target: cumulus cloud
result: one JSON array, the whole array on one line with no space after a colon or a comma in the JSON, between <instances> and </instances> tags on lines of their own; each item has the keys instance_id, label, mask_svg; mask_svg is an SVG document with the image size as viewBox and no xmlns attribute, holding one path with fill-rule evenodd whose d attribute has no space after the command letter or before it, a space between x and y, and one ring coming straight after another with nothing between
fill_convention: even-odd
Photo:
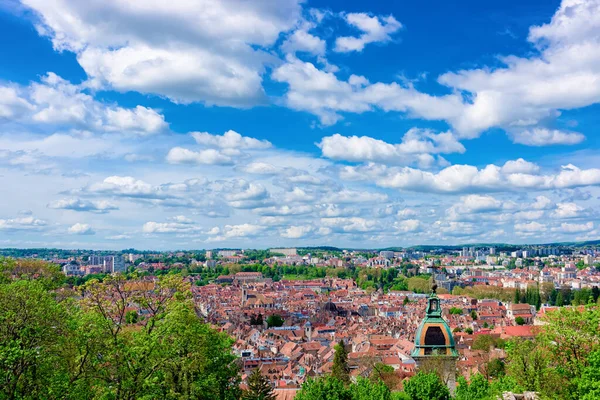
<instances>
[{"instance_id":1,"label":"cumulus cloud","mask_svg":"<svg viewBox=\"0 0 600 400\"><path fill-rule=\"evenodd\" d=\"M106 178L101 182L92 184L84 188L83 191L89 193L99 193L117 196L144 198L163 198L168 196L167 192L158 186L154 186L148 183L130 176L111 176Z\"/></svg>"},{"instance_id":2,"label":"cumulus cloud","mask_svg":"<svg viewBox=\"0 0 600 400\"><path fill-rule=\"evenodd\" d=\"M543 119L555 116L558 109L572 109L586 106L600 101L599 68L600 40L600 20L596 17L600 3L596 0L585 1L577 0L563 0L549 23L530 28L528 40L541 51L538 55L528 57L507 56L500 59L506 66L499 68L482 68L448 73L441 76L439 82L455 89L470 92L473 99L461 114L450 119L454 127L465 135L474 135L492 126L511 127L533 127ZM571 144L580 142L584 138L579 134L545 130L526 130L514 136L514 140L527 145Z\"/></svg>"},{"instance_id":3,"label":"cumulus cloud","mask_svg":"<svg viewBox=\"0 0 600 400\"><path fill-rule=\"evenodd\" d=\"M526 232L533 232L535 233L540 232L544 232L547 230L547 226L544 224L539 223L534 221L526 223L518 223L514 225L514 227L515 231L528 233Z\"/></svg>"},{"instance_id":4,"label":"cumulus cloud","mask_svg":"<svg viewBox=\"0 0 600 400\"><path fill-rule=\"evenodd\" d=\"M28 216L24 217L5 219L0 219L0 231L6 231L29 230L37 230L41 229L47 225L47 222L43 220L35 218L32 216Z\"/></svg>"},{"instance_id":5,"label":"cumulus cloud","mask_svg":"<svg viewBox=\"0 0 600 400\"><path fill-rule=\"evenodd\" d=\"M571 164L562 166L559 174L505 173L502 168L492 164L488 165L481 169L470 165L453 165L436 172L425 171L409 167L387 167L370 164L360 166L345 166L340 171L340 178L351 180L374 180L378 186L383 187L423 192L456 193L485 191L490 192L499 191L533 189L543 190L571 188L600 185L600 169L592 168L583 170Z\"/></svg>"},{"instance_id":6,"label":"cumulus cloud","mask_svg":"<svg viewBox=\"0 0 600 400\"><path fill-rule=\"evenodd\" d=\"M153 234L151 233L168 234L174 233L181 234L186 234L199 232L201 229L200 227L196 226L192 220L184 216L176 216L171 219L172 222L157 222L151 221L147 222L143 225L142 230L144 233Z\"/></svg>"},{"instance_id":7,"label":"cumulus cloud","mask_svg":"<svg viewBox=\"0 0 600 400\"><path fill-rule=\"evenodd\" d=\"M97 101L91 95L86 93L85 85L75 85L53 73L50 72L40 78L40 82L33 82L29 86L17 87L0 87L0 118L4 115L27 125L33 124L59 126L67 125L72 128L85 129L97 132L111 132L124 134L146 136L160 133L168 129L164 116L156 110L139 105L133 108L126 108Z\"/></svg>"},{"instance_id":8,"label":"cumulus cloud","mask_svg":"<svg viewBox=\"0 0 600 400\"><path fill-rule=\"evenodd\" d=\"M520 158L516 160L510 160L505 163L502 168L502 172L507 174L516 173L522 173L526 174L537 173L539 170L539 166L534 163L529 162L523 159L524 158Z\"/></svg>"},{"instance_id":9,"label":"cumulus cloud","mask_svg":"<svg viewBox=\"0 0 600 400\"><path fill-rule=\"evenodd\" d=\"M463 105L461 97L455 94L436 97L418 91L409 85L401 85L395 82L389 84L379 83L372 84L364 77L352 75L345 81L338 79L334 72L321 70L312 63L302 61L294 57L288 56L286 62L273 71L272 77L275 81L285 83L289 86L284 98L287 107L297 110L309 112L319 117L321 124L326 125L331 125L342 119L341 112L362 113L377 108L387 111L396 111L408 113L412 116L430 120L449 118L461 112Z\"/></svg>"},{"instance_id":10,"label":"cumulus cloud","mask_svg":"<svg viewBox=\"0 0 600 400\"><path fill-rule=\"evenodd\" d=\"M214 149L207 149L196 152L182 147L175 147L170 149L166 158L167 162L174 164L191 164L214 165L229 165L233 164L232 158Z\"/></svg>"},{"instance_id":11,"label":"cumulus cloud","mask_svg":"<svg viewBox=\"0 0 600 400\"><path fill-rule=\"evenodd\" d=\"M414 128L405 133L400 144L391 144L384 141L365 136L352 136L348 137L337 134L330 136L324 137L318 145L322 152L323 156L333 159L360 162L373 162L397 164L407 164L423 161L422 155L445 153L464 153L466 148L449 132L437 134L427 130L420 130Z\"/></svg>"},{"instance_id":12,"label":"cumulus cloud","mask_svg":"<svg viewBox=\"0 0 600 400\"><path fill-rule=\"evenodd\" d=\"M93 235L96 233L95 232L89 224L81 223L76 223L74 224L68 228L68 232L69 234L78 235Z\"/></svg>"},{"instance_id":13,"label":"cumulus cloud","mask_svg":"<svg viewBox=\"0 0 600 400\"><path fill-rule=\"evenodd\" d=\"M314 231L314 228L310 226L291 226L281 232L281 236L285 238L293 239L297 239L302 238L307 236Z\"/></svg>"},{"instance_id":14,"label":"cumulus cloud","mask_svg":"<svg viewBox=\"0 0 600 400\"><path fill-rule=\"evenodd\" d=\"M584 210L584 208L580 206L573 202L567 202L563 203L556 203L556 210L551 213L552 217L561 219L570 218L574 218L579 217Z\"/></svg>"},{"instance_id":15,"label":"cumulus cloud","mask_svg":"<svg viewBox=\"0 0 600 400\"><path fill-rule=\"evenodd\" d=\"M108 87L121 91L132 90L164 96L176 102L185 103L199 101L210 104L244 107L262 102L265 96L262 86L262 76L266 64L273 61L273 56L260 49L273 45L281 33L293 29L302 14L299 0L279 0L275 2L251 2L240 0L206 0L190 2L175 2L159 1L128 4L115 0L83 4L77 0L64 0L49 2L45 0L23 0L24 4L34 10L39 18L37 25L38 31L51 39L55 49L76 52L78 61L95 87Z\"/></svg>"},{"instance_id":16,"label":"cumulus cloud","mask_svg":"<svg viewBox=\"0 0 600 400\"><path fill-rule=\"evenodd\" d=\"M271 164L263 162L254 162L239 168L243 171L247 173L261 175L276 175L282 172L282 169Z\"/></svg>"},{"instance_id":17,"label":"cumulus cloud","mask_svg":"<svg viewBox=\"0 0 600 400\"><path fill-rule=\"evenodd\" d=\"M510 133L514 143L522 144L530 146L568 145L574 145L580 143L585 140L585 136L581 133L564 131L554 129L538 128L530 128L532 129L523 130Z\"/></svg>"},{"instance_id":18,"label":"cumulus cloud","mask_svg":"<svg viewBox=\"0 0 600 400\"><path fill-rule=\"evenodd\" d=\"M372 43L383 43L392 40L391 35L395 33L402 28L402 24L391 15L383 17L379 16L372 16L365 13L347 13L342 16L348 24L362 32L359 37L346 36L336 38L334 51L339 52L343 52L362 51L367 44Z\"/></svg>"},{"instance_id":19,"label":"cumulus cloud","mask_svg":"<svg viewBox=\"0 0 600 400\"><path fill-rule=\"evenodd\" d=\"M330 228L334 231L339 232L350 233L371 232L379 229L378 222L375 220L371 220L360 217L338 217L334 218L321 218L320 222L325 227Z\"/></svg>"},{"instance_id":20,"label":"cumulus cloud","mask_svg":"<svg viewBox=\"0 0 600 400\"><path fill-rule=\"evenodd\" d=\"M69 210L81 212L86 212L99 213L103 214L115 210L120 209L114 204L105 200L93 201L83 200L79 198L67 198L58 200L48 203L48 208Z\"/></svg>"},{"instance_id":21,"label":"cumulus cloud","mask_svg":"<svg viewBox=\"0 0 600 400\"><path fill-rule=\"evenodd\" d=\"M226 225L222 228L215 227L218 229L211 231L217 235L209 238L208 241L223 241L229 239L244 238L249 237L253 237L263 232L267 227L259 225L244 223L246 224L230 225Z\"/></svg>"},{"instance_id":22,"label":"cumulus cloud","mask_svg":"<svg viewBox=\"0 0 600 400\"><path fill-rule=\"evenodd\" d=\"M594 229L594 223L592 222L588 222L584 224L562 223L559 228L552 229L558 231L565 233L577 233L586 232L590 231Z\"/></svg>"},{"instance_id":23,"label":"cumulus cloud","mask_svg":"<svg viewBox=\"0 0 600 400\"><path fill-rule=\"evenodd\" d=\"M281 49L284 53L293 54L297 52L302 52L322 57L325 55L326 49L326 41L310 33L324 18L326 14L314 9L312 9L307 19L303 19L300 23L298 28L289 35L281 45Z\"/></svg>"},{"instance_id":24,"label":"cumulus cloud","mask_svg":"<svg viewBox=\"0 0 600 400\"><path fill-rule=\"evenodd\" d=\"M395 227L396 227L398 231L407 233L410 232L416 232L421 230L421 223L419 220L415 219L409 219L407 220L399 221L395 223Z\"/></svg>"},{"instance_id":25,"label":"cumulus cloud","mask_svg":"<svg viewBox=\"0 0 600 400\"><path fill-rule=\"evenodd\" d=\"M230 130L221 135L216 135L205 132L192 132L191 134L197 143L203 145L223 149L236 149L240 150L247 149L269 149L272 145L269 141L246 137L232 130Z\"/></svg>"}]
</instances>

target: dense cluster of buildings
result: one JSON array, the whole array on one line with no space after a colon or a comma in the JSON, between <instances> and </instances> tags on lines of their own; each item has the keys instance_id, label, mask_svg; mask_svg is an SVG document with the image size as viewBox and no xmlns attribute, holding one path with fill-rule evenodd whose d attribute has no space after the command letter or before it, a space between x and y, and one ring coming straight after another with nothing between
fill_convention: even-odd
<instances>
[{"instance_id":1,"label":"dense cluster of buildings","mask_svg":"<svg viewBox=\"0 0 600 400\"><path fill-rule=\"evenodd\" d=\"M502 303L497 300L479 300L465 296L442 294L436 296L394 291L387 293L377 291L370 293L357 287L353 280L328 278L308 281L282 281L274 282L258 273L240 273L235 275L231 285L214 284L193 288L194 299L206 320L235 338L234 352L242 358L244 378L257 367L278 391L295 391L309 378L331 372L335 345L341 341L348 350L352 377L368 376L376 364L381 363L393 368L398 378L398 384L415 373L416 368L434 349L446 352L461 374L468 376L479 371L490 357L505 357L503 351L483 352L471 348L476 336L484 334L506 339L513 337L531 338L534 334L534 324L537 316L535 307L525 304ZM267 322L269 316L275 314L283 318L283 327L269 326ZM520 326L516 324L517 317L523 318L527 324Z\"/></svg>"},{"instance_id":2,"label":"dense cluster of buildings","mask_svg":"<svg viewBox=\"0 0 600 400\"><path fill-rule=\"evenodd\" d=\"M90 255L86 262L78 262L74 260L68 260L62 267L65 274L69 276L82 276L90 274L125 272L125 259L120 255Z\"/></svg>"},{"instance_id":3,"label":"dense cluster of buildings","mask_svg":"<svg viewBox=\"0 0 600 400\"><path fill-rule=\"evenodd\" d=\"M234 351L241 359L244 380L256 367L270 381L280 397L291 398L307 378L323 375L331 371L335 345L341 341L348 351L352 377L368 376L379 362L393 368L399 388L433 352L447 354L445 370L455 371L467 377L482 370L491 359L506 357L502 349L475 350L472 345L479 335L490 335L496 338L532 338L541 316L553 308L543 305L537 310L533 305L447 294L422 294L405 291L362 290L354 280L329 277L311 280L273 280L258 272L238 272L220 276L205 286L192 285L193 298L201 315L217 329L226 332L235 339ZM600 286L600 274L596 268L600 254L595 251L562 252L550 247L531 248L508 252L498 251L494 248L477 249L472 247L453 252L383 251L378 252L350 251L301 255L293 248L270 249L271 256L261 261L268 265L301 265L322 267L395 268L433 275L437 287L451 294L454 287L479 286L526 290L548 284L554 288L582 289ZM64 260L63 271L68 275L121 272L134 263L140 268L169 268L155 255L91 255L78 261ZM205 251L204 261L192 260L191 265L207 268L253 262L243 250ZM284 325L269 325L269 316L280 316ZM451 373L447 383L451 388L455 383ZM184 278L195 284L195 278L191 275ZM143 279L152 282L155 278L151 274ZM185 252L171 254L181 259Z\"/></svg>"}]
</instances>

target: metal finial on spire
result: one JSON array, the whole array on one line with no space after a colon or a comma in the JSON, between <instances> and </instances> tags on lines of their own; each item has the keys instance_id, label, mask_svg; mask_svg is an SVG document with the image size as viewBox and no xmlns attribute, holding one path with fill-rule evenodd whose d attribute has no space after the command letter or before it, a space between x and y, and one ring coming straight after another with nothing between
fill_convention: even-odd
<instances>
[{"instance_id":1,"label":"metal finial on spire","mask_svg":"<svg viewBox=\"0 0 600 400\"><path fill-rule=\"evenodd\" d=\"M432 294L436 294L437 288L438 287L435 280L435 268L432 277Z\"/></svg>"}]
</instances>

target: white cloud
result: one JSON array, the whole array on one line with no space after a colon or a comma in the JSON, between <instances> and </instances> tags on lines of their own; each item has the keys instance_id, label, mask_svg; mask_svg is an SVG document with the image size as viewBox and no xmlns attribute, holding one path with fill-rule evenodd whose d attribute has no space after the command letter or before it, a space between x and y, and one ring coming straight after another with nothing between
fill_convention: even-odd
<instances>
[{"instance_id":1,"label":"white cloud","mask_svg":"<svg viewBox=\"0 0 600 400\"><path fill-rule=\"evenodd\" d=\"M571 188L594 185L600 185L600 169L592 168L583 170L570 164L561 167L561 171L557 174L547 174L503 173L502 168L492 164L481 169L470 165L453 165L436 172L430 172L408 167L387 167L370 164L356 167L348 166L341 169L340 174L341 179L356 180L374 180L377 185L382 187L424 192L457 193L485 191L489 192L511 190L537 189L542 190Z\"/></svg>"},{"instance_id":2,"label":"white cloud","mask_svg":"<svg viewBox=\"0 0 600 400\"><path fill-rule=\"evenodd\" d=\"M405 209L400 210L397 212L397 216L400 218L405 219L417 216L418 214L418 212L413 209L407 208L403 208Z\"/></svg>"},{"instance_id":3,"label":"white cloud","mask_svg":"<svg viewBox=\"0 0 600 400\"><path fill-rule=\"evenodd\" d=\"M439 78L440 82L456 90L471 92L473 100L462 113L451 119L453 126L465 135L474 135L492 126L513 127L534 126L545 118L554 117L557 109L572 109L586 106L600 101L600 57L600 29L600 21L597 17L599 1L563 0L550 23L530 28L529 41L540 50L539 55L528 57L507 56L500 60L506 65L502 68L483 68L444 74ZM565 142L581 141L581 135L564 135L559 133L541 132L542 139L538 140L536 134L527 133L522 141L534 145L550 144L554 141Z\"/></svg>"},{"instance_id":4,"label":"white cloud","mask_svg":"<svg viewBox=\"0 0 600 400\"><path fill-rule=\"evenodd\" d=\"M584 224L582 224L562 223L559 228L553 229L554 230L560 231L564 233L574 233L587 232L593 230L594 226L594 222L588 222Z\"/></svg>"},{"instance_id":5,"label":"white cloud","mask_svg":"<svg viewBox=\"0 0 600 400\"><path fill-rule=\"evenodd\" d=\"M563 131L555 129L537 128L532 128L526 130L516 131L510 133L514 143L522 144L530 146L566 145L574 145L580 143L585 140L585 136L582 133Z\"/></svg>"},{"instance_id":6,"label":"white cloud","mask_svg":"<svg viewBox=\"0 0 600 400\"><path fill-rule=\"evenodd\" d=\"M505 163L502 168L502 172L507 174L516 173L521 173L528 174L537 173L539 170L539 166L534 163L529 162L523 159L524 158L520 158L516 160L510 160Z\"/></svg>"},{"instance_id":7,"label":"white cloud","mask_svg":"<svg viewBox=\"0 0 600 400\"><path fill-rule=\"evenodd\" d=\"M211 104L234 106L247 106L263 101L262 76L265 66L275 58L261 49L273 45L281 33L292 29L300 18L301 8L298 0L279 0L275 2L251 2L240 0L206 0L187 2L173 2L158 0L130 4L117 0L109 0L96 3L82 3L78 0L23 0L24 4L36 11L39 18L38 31L51 38L55 49L76 52L78 61L96 87L109 87L121 91L135 90L144 93L154 93L182 103L199 101Z\"/></svg>"},{"instance_id":8,"label":"white cloud","mask_svg":"<svg viewBox=\"0 0 600 400\"><path fill-rule=\"evenodd\" d=\"M330 136L324 137L318 145L322 152L323 156L333 159L360 162L370 161L382 163L401 164L408 164L421 161L420 156L429 154L446 153L465 153L465 147L455 139L451 132L436 134L427 130L421 130L413 128L406 133L399 144L392 144L366 136L352 136L348 137L337 134Z\"/></svg>"},{"instance_id":9,"label":"white cloud","mask_svg":"<svg viewBox=\"0 0 600 400\"><path fill-rule=\"evenodd\" d=\"M389 84L379 83L371 84L363 77L352 76L346 81L339 80L334 73L320 70L311 63L302 61L292 56L288 56L285 63L274 70L271 77L276 81L289 84L289 89L285 95L285 104L292 109L309 112L318 116L322 125L332 125L342 118L340 112L361 113L372 110L377 107L385 111L393 111L406 112L413 116L425 119L447 119L462 112L463 106L461 97L455 94L437 97L428 95L415 90L412 86L402 86L395 82Z\"/></svg>"},{"instance_id":10,"label":"white cloud","mask_svg":"<svg viewBox=\"0 0 600 400\"><path fill-rule=\"evenodd\" d=\"M26 217L15 218L7 219L0 219L0 231L5 231L28 230L38 230L46 226L47 222L43 220L35 218L32 216L28 216Z\"/></svg>"},{"instance_id":11,"label":"white cloud","mask_svg":"<svg viewBox=\"0 0 600 400\"><path fill-rule=\"evenodd\" d=\"M11 119L20 116L21 114L33 109L35 107L20 96L17 89L13 87L4 87L0 86L0 122L2 118Z\"/></svg>"},{"instance_id":12,"label":"white cloud","mask_svg":"<svg viewBox=\"0 0 600 400\"><path fill-rule=\"evenodd\" d=\"M398 231L407 233L410 232L416 232L421 230L421 223L419 220L413 219L409 219L407 220L399 221L395 223L395 227L396 227Z\"/></svg>"},{"instance_id":13,"label":"white cloud","mask_svg":"<svg viewBox=\"0 0 600 400\"><path fill-rule=\"evenodd\" d=\"M402 24L395 19L392 15L384 17L378 16L371 16L365 13L348 13L343 16L346 22L352 26L363 32L359 37L345 36L347 37L338 37L335 42L335 52L341 52L362 51L367 44L372 43L383 43L392 40L391 35L402 28Z\"/></svg>"},{"instance_id":14,"label":"white cloud","mask_svg":"<svg viewBox=\"0 0 600 400\"><path fill-rule=\"evenodd\" d=\"M159 187L150 184L141 180L136 180L135 178L128 176L111 176L106 178L101 182L93 184L83 189L84 192L95 193L101 193L118 196L146 198L162 198L167 197L167 193Z\"/></svg>"},{"instance_id":15,"label":"white cloud","mask_svg":"<svg viewBox=\"0 0 600 400\"><path fill-rule=\"evenodd\" d=\"M109 109L107 111L108 130L131 132L129 131L139 132L143 134L154 134L166 129L168 125L166 123L163 115L159 114L154 110L139 105L132 109L125 109L121 108Z\"/></svg>"},{"instance_id":16,"label":"white cloud","mask_svg":"<svg viewBox=\"0 0 600 400\"><path fill-rule=\"evenodd\" d=\"M293 32L282 44L281 49L286 53L294 54L297 52L305 52L319 56L324 56L326 49L326 41L309 33L307 30L300 29Z\"/></svg>"},{"instance_id":17,"label":"white cloud","mask_svg":"<svg viewBox=\"0 0 600 400\"><path fill-rule=\"evenodd\" d=\"M291 226L281 232L281 236L286 238L293 239L297 239L305 237L311 233L313 232L314 228L310 226Z\"/></svg>"},{"instance_id":18,"label":"white cloud","mask_svg":"<svg viewBox=\"0 0 600 400\"><path fill-rule=\"evenodd\" d=\"M175 147L170 149L166 158L167 162L174 164L192 164L215 165L229 165L233 164L232 158L215 149L207 149L196 152L182 147Z\"/></svg>"},{"instance_id":19,"label":"white cloud","mask_svg":"<svg viewBox=\"0 0 600 400\"><path fill-rule=\"evenodd\" d=\"M452 207L455 211L462 214L481 213L499 211L503 209L503 202L498 200L491 196L487 195L470 195L461 197L460 202Z\"/></svg>"},{"instance_id":20,"label":"white cloud","mask_svg":"<svg viewBox=\"0 0 600 400\"><path fill-rule=\"evenodd\" d=\"M66 198L64 199L57 200L48 204L48 208L69 210L82 212L103 213L108 213L109 211L118 210L119 208L114 204L110 202L105 200L93 201L84 200L77 198Z\"/></svg>"},{"instance_id":21,"label":"white cloud","mask_svg":"<svg viewBox=\"0 0 600 400\"><path fill-rule=\"evenodd\" d=\"M214 231L212 232L220 233L216 236L210 237L207 241L223 241L229 239L253 237L259 234L264 231L266 227L259 225L251 224L245 223L247 224L231 225L227 225L220 229Z\"/></svg>"},{"instance_id":22,"label":"white cloud","mask_svg":"<svg viewBox=\"0 0 600 400\"><path fill-rule=\"evenodd\" d=\"M535 201L532 205L531 207L534 209L540 209L542 210L547 209L553 204L551 200L548 197L539 195L541 196L536 196Z\"/></svg>"},{"instance_id":23,"label":"white cloud","mask_svg":"<svg viewBox=\"0 0 600 400\"><path fill-rule=\"evenodd\" d=\"M50 72L41 78L40 82L35 82L26 87L0 87L0 119L3 114L26 125L46 125L59 126L66 125L72 128L84 129L99 132L113 132L132 135L148 136L160 133L168 129L168 125L165 121L164 116L155 110L140 105L130 109L109 104L101 103L85 92L85 85L75 85L53 73ZM11 107L10 114L7 110L7 100ZM6 99L8 93L12 96ZM15 107L21 110L15 112Z\"/></svg>"},{"instance_id":24,"label":"white cloud","mask_svg":"<svg viewBox=\"0 0 600 400\"><path fill-rule=\"evenodd\" d=\"M547 229L546 225L533 221L532 222L524 223L518 223L514 225L514 227L515 231L522 232L545 232Z\"/></svg>"},{"instance_id":25,"label":"white cloud","mask_svg":"<svg viewBox=\"0 0 600 400\"><path fill-rule=\"evenodd\" d=\"M573 202L568 202L564 203L556 203L556 210L552 213L552 217L561 219L578 217L584 210L584 208L580 206Z\"/></svg>"},{"instance_id":26,"label":"white cloud","mask_svg":"<svg viewBox=\"0 0 600 400\"><path fill-rule=\"evenodd\" d=\"M369 192L365 191L358 191L347 189L343 189L343 190L331 193L322 198L324 201L330 203L358 203L379 202L383 202L387 200L388 196L382 193Z\"/></svg>"},{"instance_id":27,"label":"white cloud","mask_svg":"<svg viewBox=\"0 0 600 400\"><path fill-rule=\"evenodd\" d=\"M151 221L147 222L143 225L142 230L145 233L158 233L162 234L177 233L181 234L184 233L195 233L199 232L201 228L197 226L190 220L185 217L182 221L180 217L176 217L174 222L157 222Z\"/></svg>"},{"instance_id":28,"label":"white cloud","mask_svg":"<svg viewBox=\"0 0 600 400\"><path fill-rule=\"evenodd\" d=\"M267 216L283 216L302 215L312 213L314 210L312 206L308 205L302 205L292 206L284 205L282 206L274 206L262 208L258 208L254 211L260 215Z\"/></svg>"},{"instance_id":29,"label":"white cloud","mask_svg":"<svg viewBox=\"0 0 600 400\"><path fill-rule=\"evenodd\" d=\"M95 231L93 230L89 224L81 223L75 223L75 224L71 226L67 229L69 234L80 235L94 235Z\"/></svg>"},{"instance_id":30,"label":"white cloud","mask_svg":"<svg viewBox=\"0 0 600 400\"><path fill-rule=\"evenodd\" d=\"M233 130L229 130L222 135L214 135L207 132L192 132L191 134L197 143L205 146L223 149L235 149L239 150L248 149L268 149L273 145L265 140L260 140L253 138L243 136Z\"/></svg>"},{"instance_id":31,"label":"white cloud","mask_svg":"<svg viewBox=\"0 0 600 400\"><path fill-rule=\"evenodd\" d=\"M368 232L376 230L380 228L377 221L358 217L339 217L335 218L321 218L320 221L323 226L330 228L337 232L350 233Z\"/></svg>"},{"instance_id":32,"label":"white cloud","mask_svg":"<svg viewBox=\"0 0 600 400\"><path fill-rule=\"evenodd\" d=\"M254 162L240 168L244 172L252 174L265 175L276 175L282 172L282 169L271 164L262 162Z\"/></svg>"}]
</instances>

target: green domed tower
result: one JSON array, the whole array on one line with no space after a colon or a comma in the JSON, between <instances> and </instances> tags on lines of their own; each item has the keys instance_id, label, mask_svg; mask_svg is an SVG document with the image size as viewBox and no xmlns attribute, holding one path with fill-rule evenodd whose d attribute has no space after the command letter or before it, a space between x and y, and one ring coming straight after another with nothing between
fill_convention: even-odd
<instances>
[{"instance_id":1,"label":"green domed tower","mask_svg":"<svg viewBox=\"0 0 600 400\"><path fill-rule=\"evenodd\" d=\"M415 346L411 354L416 363L419 368L434 369L443 379L453 394L456 386L456 361L459 355L456 349L454 340L451 329L443 318L439 299L436 294L437 286L434 281L432 292L429 297L425 317L417 329L415 337Z\"/></svg>"}]
</instances>

